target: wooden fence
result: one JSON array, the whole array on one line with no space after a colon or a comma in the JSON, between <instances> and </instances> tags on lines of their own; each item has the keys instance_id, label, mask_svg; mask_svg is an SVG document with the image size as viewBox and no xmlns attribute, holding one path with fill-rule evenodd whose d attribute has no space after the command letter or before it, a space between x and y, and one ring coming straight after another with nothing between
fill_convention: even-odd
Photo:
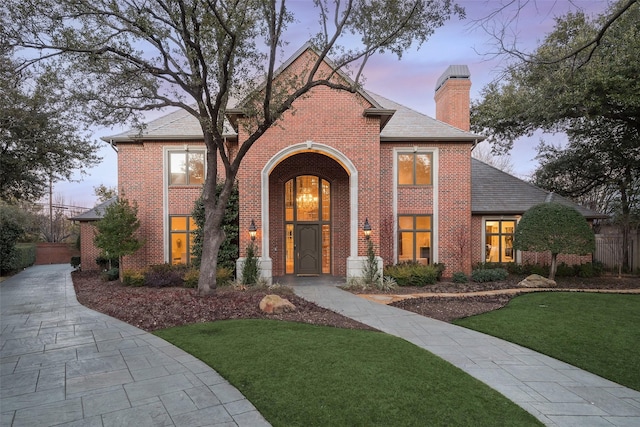
<instances>
[{"instance_id":1,"label":"wooden fence","mask_svg":"<svg viewBox=\"0 0 640 427\"><path fill-rule=\"evenodd\" d=\"M596 234L596 250L594 256L594 260L602 263L608 268L617 268L622 262L623 252L622 241L623 243L622 234ZM630 235L628 246L629 252L628 260L629 266L633 272L640 268L640 233Z\"/></svg>"}]
</instances>

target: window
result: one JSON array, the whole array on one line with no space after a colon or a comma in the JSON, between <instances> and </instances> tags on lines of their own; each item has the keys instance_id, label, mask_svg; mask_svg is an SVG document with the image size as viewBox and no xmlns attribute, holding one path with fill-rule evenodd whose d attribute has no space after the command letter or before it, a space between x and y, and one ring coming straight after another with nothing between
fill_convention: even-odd
<instances>
[{"instance_id":1,"label":"window","mask_svg":"<svg viewBox=\"0 0 640 427\"><path fill-rule=\"evenodd\" d=\"M485 262L507 263L516 261L515 252L513 248L514 232L516 224L516 219L508 220L485 220Z\"/></svg>"},{"instance_id":2,"label":"window","mask_svg":"<svg viewBox=\"0 0 640 427\"><path fill-rule=\"evenodd\" d=\"M170 230L170 264L190 264L192 258L193 232L197 229L197 225L191 216L169 216Z\"/></svg>"},{"instance_id":3,"label":"window","mask_svg":"<svg viewBox=\"0 0 640 427\"><path fill-rule=\"evenodd\" d=\"M398 153L398 185L432 185L432 163L433 157L432 153Z\"/></svg>"},{"instance_id":4,"label":"window","mask_svg":"<svg viewBox=\"0 0 640 427\"><path fill-rule=\"evenodd\" d=\"M432 235L431 231L432 223L432 219L430 215L400 215L398 218L398 254L399 262L408 261L415 261L426 265L432 263Z\"/></svg>"},{"instance_id":5,"label":"window","mask_svg":"<svg viewBox=\"0 0 640 427\"><path fill-rule=\"evenodd\" d=\"M168 153L169 173L169 185L203 185L205 176L205 154L203 150L192 150L188 151L171 151Z\"/></svg>"}]
</instances>

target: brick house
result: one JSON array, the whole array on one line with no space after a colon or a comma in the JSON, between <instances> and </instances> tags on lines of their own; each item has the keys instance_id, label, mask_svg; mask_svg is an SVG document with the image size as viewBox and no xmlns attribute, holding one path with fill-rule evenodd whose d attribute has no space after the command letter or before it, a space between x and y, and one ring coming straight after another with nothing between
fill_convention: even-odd
<instances>
[{"instance_id":1,"label":"brick house","mask_svg":"<svg viewBox=\"0 0 640 427\"><path fill-rule=\"evenodd\" d=\"M527 208L555 196L471 158L471 150L483 137L469 132L470 76L467 66L450 66L438 80L435 91L436 120L364 89L351 93L320 86L293 103L293 108L260 138L247 154L237 176L240 202L241 253L249 243L248 226L255 222L262 275L267 278L288 275L319 275L352 276L360 274L367 247L363 229L366 220L373 230L371 238L385 265L406 261L445 264L447 276L456 271L470 272L473 262L522 262L529 259L526 254L515 253L511 246L516 222ZM181 109L149 123L143 132L131 131L102 139L118 146L118 182L128 199L137 201L144 248L124 259L122 268L141 268L154 263L189 263L193 222L190 217L194 201L200 194L206 168L204 146L198 121ZM228 111L229 126L226 138L231 151L248 136L242 122L248 120L237 108ZM281 67L281 73L296 73L312 50L306 45ZM90 239L82 239L83 257L92 256ZM576 206L590 220L599 214ZM89 233L91 219L86 219L83 233Z\"/></svg>"}]
</instances>

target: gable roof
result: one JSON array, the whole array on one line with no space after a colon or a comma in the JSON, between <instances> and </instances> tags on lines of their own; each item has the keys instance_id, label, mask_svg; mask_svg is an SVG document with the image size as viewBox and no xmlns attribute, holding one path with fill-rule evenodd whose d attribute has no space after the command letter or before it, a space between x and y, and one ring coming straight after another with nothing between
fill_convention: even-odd
<instances>
[{"instance_id":1,"label":"gable roof","mask_svg":"<svg viewBox=\"0 0 640 427\"><path fill-rule=\"evenodd\" d=\"M521 215L530 208L536 205L547 202L555 202L574 208L587 219L604 219L609 217L577 204L568 199L551 192L542 189L530 183L524 181L477 159L472 158L471 168L472 200L472 214L495 215Z\"/></svg>"},{"instance_id":2,"label":"gable roof","mask_svg":"<svg viewBox=\"0 0 640 427\"><path fill-rule=\"evenodd\" d=\"M107 207L111 205L117 201L117 197L113 197L97 205L93 208L77 216L69 219L76 221L96 221L102 219L107 208Z\"/></svg>"},{"instance_id":3,"label":"gable roof","mask_svg":"<svg viewBox=\"0 0 640 427\"><path fill-rule=\"evenodd\" d=\"M474 142L484 140L483 136L464 131L449 124L438 120L376 94L368 92L383 108L397 110L381 132L380 137L382 142L387 141L469 141Z\"/></svg>"},{"instance_id":4,"label":"gable roof","mask_svg":"<svg viewBox=\"0 0 640 427\"><path fill-rule=\"evenodd\" d=\"M381 142L388 141L480 141L485 137L467 132L423 114L381 96L368 91L363 88L357 88L356 93L361 96L371 104L372 108L365 109L363 114L369 116L381 116L381 129L380 138ZM150 121L141 132L135 128L112 136L107 136L100 138L108 143L131 142L146 140L170 140L183 141L196 140L201 141L203 137L201 129L197 119L184 110L180 109L154 120ZM280 74L298 58L309 50L318 54L311 43L307 42L275 71L275 75ZM232 122L238 114L242 114L241 109L235 107L243 105L241 101L238 105L230 105L227 112ZM225 121L225 131L223 135L233 139L237 137L237 133L229 121ZM468 66L450 66L447 70L452 69L458 74L468 73ZM350 84L356 85L351 78L341 70L337 69L336 74ZM328 58L324 58L325 62L335 70L335 64Z\"/></svg>"}]
</instances>

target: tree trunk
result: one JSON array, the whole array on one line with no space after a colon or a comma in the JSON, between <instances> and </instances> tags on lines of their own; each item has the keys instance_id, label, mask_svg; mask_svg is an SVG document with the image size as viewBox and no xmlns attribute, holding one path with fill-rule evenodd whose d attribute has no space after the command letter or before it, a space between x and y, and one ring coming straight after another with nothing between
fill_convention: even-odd
<instances>
[{"instance_id":1,"label":"tree trunk","mask_svg":"<svg viewBox=\"0 0 640 427\"><path fill-rule=\"evenodd\" d=\"M549 277L550 280L555 280L555 276L557 267L557 253L552 253L551 263Z\"/></svg>"},{"instance_id":2,"label":"tree trunk","mask_svg":"<svg viewBox=\"0 0 640 427\"><path fill-rule=\"evenodd\" d=\"M205 142L208 147L207 156L207 162L208 168L203 189L203 201L205 213L205 219L203 237L203 244L199 278L198 283L198 295L208 295L214 293L217 285L216 273L219 250L226 237L222 224L229 199L232 192L236 174L230 166L225 172L225 183L218 197L216 197L217 173L217 153L212 135L205 132Z\"/></svg>"}]
</instances>

